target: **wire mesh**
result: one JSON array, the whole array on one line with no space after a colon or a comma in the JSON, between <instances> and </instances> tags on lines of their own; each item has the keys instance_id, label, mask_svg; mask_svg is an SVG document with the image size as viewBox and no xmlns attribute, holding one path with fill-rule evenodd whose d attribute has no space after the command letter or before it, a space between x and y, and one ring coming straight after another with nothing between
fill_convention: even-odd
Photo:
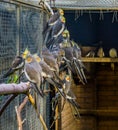
<instances>
[{"instance_id":1,"label":"wire mesh","mask_svg":"<svg viewBox=\"0 0 118 130\"><path fill-rule=\"evenodd\" d=\"M55 6L58 7L62 8L63 7L67 8L78 7L84 7L82 8L87 7L117 7L118 5L118 0L56 0L55 2Z\"/></svg>"},{"instance_id":2,"label":"wire mesh","mask_svg":"<svg viewBox=\"0 0 118 130\"><path fill-rule=\"evenodd\" d=\"M7 71L11 64L11 63L18 52L22 52L27 46L31 53L33 53L40 52L42 44L43 39L42 39L43 19L43 13L36 9L29 7L19 6L12 4L8 3L0 2L0 77ZM25 96L21 94L15 98L5 110L1 117L0 118L0 130L17 130L17 121L16 117L15 106L18 106L23 100ZM28 102L21 113L22 115L22 119L26 119L26 120L23 125L23 129L26 130L42 130L43 128L36 114L34 109L29 102ZM40 105L40 112L44 118L45 122L46 120L46 108L45 110L46 104L46 98L42 99L39 99ZM9 96L5 96L0 96L0 108ZM7 79L0 79L0 83L4 83L7 82Z\"/></svg>"}]
</instances>

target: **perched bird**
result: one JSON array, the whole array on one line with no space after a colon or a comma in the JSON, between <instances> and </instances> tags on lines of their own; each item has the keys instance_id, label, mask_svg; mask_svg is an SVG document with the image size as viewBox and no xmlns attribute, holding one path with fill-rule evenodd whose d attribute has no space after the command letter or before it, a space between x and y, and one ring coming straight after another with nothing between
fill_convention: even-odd
<instances>
[{"instance_id":1,"label":"perched bird","mask_svg":"<svg viewBox=\"0 0 118 130\"><path fill-rule=\"evenodd\" d=\"M79 51L73 48L75 47L71 47L69 43L68 45L66 42L66 47L63 42L62 47L63 45L65 46L61 48L65 51L65 56L63 57L63 61L64 60L71 71L74 79L74 77L78 77L81 83L82 81L83 84L87 83L87 82L84 72L85 67L84 66L80 59L78 59L79 55L77 55L81 52L77 52Z\"/></svg>"},{"instance_id":2,"label":"perched bird","mask_svg":"<svg viewBox=\"0 0 118 130\"><path fill-rule=\"evenodd\" d=\"M10 68L9 69L2 77L3 78L5 78L12 74L16 71L23 68L25 63L24 59L20 56L16 56L12 63Z\"/></svg>"},{"instance_id":3,"label":"perched bird","mask_svg":"<svg viewBox=\"0 0 118 130\"><path fill-rule=\"evenodd\" d=\"M58 20L59 22L61 18L64 14L64 11L62 9L58 9L56 13L52 14L47 23L46 22L46 26L44 28L43 33L42 31L44 38L44 44L46 44L49 39L49 38L51 34L52 27L56 24L57 24Z\"/></svg>"},{"instance_id":4,"label":"perched bird","mask_svg":"<svg viewBox=\"0 0 118 130\"><path fill-rule=\"evenodd\" d=\"M44 26L43 34L47 33L47 30L52 26L56 24L60 17L61 16L65 15L64 14L64 11L62 9L58 9L56 13L52 14L47 22L45 28Z\"/></svg>"},{"instance_id":5,"label":"perched bird","mask_svg":"<svg viewBox=\"0 0 118 130\"><path fill-rule=\"evenodd\" d=\"M41 74L44 79L49 83L58 89L59 93L60 92L64 91L62 90L63 88L62 87L63 83L59 77L55 76L55 74L53 70L49 67L47 63L36 54L33 55L36 60L39 64L41 66L42 70ZM64 95L62 92L61 94L64 96Z\"/></svg>"},{"instance_id":6,"label":"perched bird","mask_svg":"<svg viewBox=\"0 0 118 130\"><path fill-rule=\"evenodd\" d=\"M85 57L95 57L95 51L94 50L90 50L86 55Z\"/></svg>"},{"instance_id":7,"label":"perched bird","mask_svg":"<svg viewBox=\"0 0 118 130\"><path fill-rule=\"evenodd\" d=\"M105 56L105 54L103 48L104 47L101 47L98 49L97 56L101 58Z\"/></svg>"},{"instance_id":8,"label":"perched bird","mask_svg":"<svg viewBox=\"0 0 118 130\"><path fill-rule=\"evenodd\" d=\"M116 58L117 56L117 50L115 48L111 48L109 51L109 56L112 58Z\"/></svg>"},{"instance_id":9,"label":"perched bird","mask_svg":"<svg viewBox=\"0 0 118 130\"><path fill-rule=\"evenodd\" d=\"M62 100L62 104L61 113L63 110L64 106L67 100L67 102L69 102L74 109L74 110L76 113L77 117L81 117L80 116L78 109L80 108L80 105L76 102L76 98L74 94L71 89L71 77L68 75L66 75L63 81L64 82L63 87L63 92L64 92L66 97L63 99ZM58 91L52 99L52 102L53 114L55 110L57 105L58 105L58 100L60 97L60 93L59 95Z\"/></svg>"},{"instance_id":10,"label":"perched bird","mask_svg":"<svg viewBox=\"0 0 118 130\"><path fill-rule=\"evenodd\" d=\"M43 80L43 78L41 74L42 70L42 69L38 63L35 59L31 54L28 54L26 57L25 61L24 72L26 76L26 77L30 82L35 84L35 89L40 96L43 97L44 95L42 90L41 89L41 84Z\"/></svg>"},{"instance_id":11,"label":"perched bird","mask_svg":"<svg viewBox=\"0 0 118 130\"><path fill-rule=\"evenodd\" d=\"M54 56L48 49L48 47L47 49L46 47L42 49L42 54L41 58L45 61L52 71L59 72L59 67L57 63L57 60Z\"/></svg>"},{"instance_id":12,"label":"perched bird","mask_svg":"<svg viewBox=\"0 0 118 130\"><path fill-rule=\"evenodd\" d=\"M75 77L79 77L80 80L84 85L87 81L83 70L85 69L85 68L83 64L80 59L81 59L81 52L80 47L76 44L78 43L76 43L72 40L70 40L70 34L68 30L66 28L62 34L64 38L64 41L60 44L60 48L62 48L65 52L65 56L63 58L65 61L68 67L71 71L70 74L72 71L73 78ZM77 79L73 80L76 81L76 80Z\"/></svg>"},{"instance_id":13,"label":"perched bird","mask_svg":"<svg viewBox=\"0 0 118 130\"><path fill-rule=\"evenodd\" d=\"M72 93L71 84L71 77L68 75L66 75L64 79L64 84L63 88L64 86L64 91L66 95L66 99L73 107L78 117L80 117L80 115L78 111L78 110L80 107L80 105L76 102L76 98L73 92Z\"/></svg>"},{"instance_id":14,"label":"perched bird","mask_svg":"<svg viewBox=\"0 0 118 130\"><path fill-rule=\"evenodd\" d=\"M57 22L56 24L52 26L51 33L49 32L51 35L50 36L48 35L49 36L47 40L46 38L46 45L48 49L52 49L53 45L57 42L54 41L57 41L58 37L61 35L65 28L65 17L61 16L61 17Z\"/></svg>"},{"instance_id":15,"label":"perched bird","mask_svg":"<svg viewBox=\"0 0 118 130\"><path fill-rule=\"evenodd\" d=\"M109 51L109 56L112 58L116 58L117 56L117 50L115 48L111 48ZM114 72L115 66L115 65L112 61L111 63L111 67Z\"/></svg>"},{"instance_id":16,"label":"perched bird","mask_svg":"<svg viewBox=\"0 0 118 130\"><path fill-rule=\"evenodd\" d=\"M53 25L52 32L52 37L56 38L63 32L65 28L65 24L66 20L64 16L61 16L60 18L54 26Z\"/></svg>"}]
</instances>

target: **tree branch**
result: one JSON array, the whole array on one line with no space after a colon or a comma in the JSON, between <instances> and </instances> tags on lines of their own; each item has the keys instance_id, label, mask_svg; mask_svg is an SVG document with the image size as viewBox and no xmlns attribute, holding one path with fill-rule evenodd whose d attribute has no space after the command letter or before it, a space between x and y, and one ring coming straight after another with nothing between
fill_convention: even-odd
<instances>
[{"instance_id":1,"label":"tree branch","mask_svg":"<svg viewBox=\"0 0 118 130\"><path fill-rule=\"evenodd\" d=\"M25 93L29 90L30 86L29 82L25 83L21 82L23 83L17 84L13 83L9 84L0 84L0 95L10 94L14 94Z\"/></svg>"},{"instance_id":2,"label":"tree branch","mask_svg":"<svg viewBox=\"0 0 118 130\"><path fill-rule=\"evenodd\" d=\"M2 104L2 107L0 109L0 117L6 108L15 97L20 93L25 93L29 90L30 86L30 84L28 81L27 83L23 83L17 84L13 83L9 84L0 84L0 95L11 94L13 95L9 95L11 96L6 100L4 104Z\"/></svg>"},{"instance_id":3,"label":"tree branch","mask_svg":"<svg viewBox=\"0 0 118 130\"><path fill-rule=\"evenodd\" d=\"M9 100L7 105L5 106L4 104L3 108L4 107L1 113L1 110L0 112L0 116L1 114L11 101L12 100L16 97L14 96L22 93L23 93L27 94L28 98L35 109L39 119L40 119L41 122L45 130L48 130L44 120L43 119L42 115L40 114L36 108L35 102L32 96L30 95L32 94L27 93L30 87L31 87L29 82L25 83L23 83L17 84L13 83L11 84L0 84L0 95L12 94L10 99ZM22 126L21 126L23 122L24 121L21 121L20 115L19 111L17 107L15 107L17 115L18 125L20 126L19 129L20 130L22 130ZM21 109L25 106L24 105L26 102L22 104L21 103L20 110L23 110ZM13 95L13 99L12 97Z\"/></svg>"},{"instance_id":4,"label":"tree branch","mask_svg":"<svg viewBox=\"0 0 118 130\"><path fill-rule=\"evenodd\" d=\"M17 116L18 130L22 130L23 128L22 127L23 122L24 124L24 119L22 122L21 116L21 112L24 107L26 104L28 100L28 97L26 96L23 101L18 108L16 105L15 108Z\"/></svg>"}]
</instances>

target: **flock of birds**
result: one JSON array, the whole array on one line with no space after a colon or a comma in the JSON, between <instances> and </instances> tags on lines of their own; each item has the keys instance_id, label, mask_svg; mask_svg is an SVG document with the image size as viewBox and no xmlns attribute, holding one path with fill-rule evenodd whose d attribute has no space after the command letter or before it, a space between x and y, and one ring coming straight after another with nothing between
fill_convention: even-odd
<instances>
[{"instance_id":1,"label":"flock of birds","mask_svg":"<svg viewBox=\"0 0 118 130\"><path fill-rule=\"evenodd\" d=\"M35 87L33 87L37 94L38 95L43 98L45 95L44 90L44 86L47 81L51 86L50 89L56 89L56 93L54 99L56 103L56 100L61 96L64 100L69 102L73 107L77 114L77 116L80 116L78 110L81 106L76 102L76 98L73 92L72 91L71 86L72 80L76 81L84 85L85 84L87 83L86 77L84 73L85 67L82 62L81 59L81 52L80 48L74 41L70 40L70 36L69 32L66 27L65 22L66 20L64 16L64 12L62 9L58 9L57 12L56 12L52 14L47 22L45 27L42 33L44 38L44 42L43 44L42 51L38 54L31 54L30 49L29 51L27 47L25 50L20 56L16 56L12 63L12 64L8 72L3 75L3 79L9 76L18 70L23 70L22 75L24 73L28 81L30 81L33 86ZM64 72L65 73L63 78L60 77L60 74ZM55 107L56 109L56 104Z\"/></svg>"}]
</instances>

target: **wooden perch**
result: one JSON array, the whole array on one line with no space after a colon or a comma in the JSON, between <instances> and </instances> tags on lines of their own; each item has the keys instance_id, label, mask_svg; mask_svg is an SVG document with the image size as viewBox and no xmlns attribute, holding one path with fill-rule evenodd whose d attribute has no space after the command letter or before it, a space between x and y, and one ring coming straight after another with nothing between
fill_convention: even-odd
<instances>
[{"instance_id":1,"label":"wooden perch","mask_svg":"<svg viewBox=\"0 0 118 130\"><path fill-rule=\"evenodd\" d=\"M24 124L25 118L22 122L21 113L22 110L26 104L28 100L28 97L26 96L22 103L21 103L19 107L15 106L15 108L17 116L18 130L23 130L22 126L23 122Z\"/></svg>"},{"instance_id":2,"label":"wooden perch","mask_svg":"<svg viewBox=\"0 0 118 130\"><path fill-rule=\"evenodd\" d=\"M14 94L25 93L29 90L30 86L29 82L25 83L21 82L23 83L17 84L14 83L10 84L0 84L0 95L10 94Z\"/></svg>"},{"instance_id":3,"label":"wooden perch","mask_svg":"<svg viewBox=\"0 0 118 130\"><path fill-rule=\"evenodd\" d=\"M8 105L10 101L11 103L12 98L13 100L17 95L18 94L24 93L27 94L28 97L27 97L19 107L20 108L15 107L17 115L18 124L19 128L18 130L22 130L22 123L23 123L20 116L20 113L22 109L26 103L28 99L29 99L29 100L35 109L39 119L40 119L41 122L44 128L44 130L48 130L46 124L43 119L42 115L40 114L36 108L36 106L35 101L31 95L31 94L28 93L28 91L30 88L31 87L29 82L25 83L23 83L17 84L13 83L9 84L0 84L0 95L13 94L15 95L11 95L11 98L8 100L8 104L3 106L4 108L3 108L1 114L4 110L5 107L6 108ZM13 96L13 98L12 97Z\"/></svg>"}]
</instances>

